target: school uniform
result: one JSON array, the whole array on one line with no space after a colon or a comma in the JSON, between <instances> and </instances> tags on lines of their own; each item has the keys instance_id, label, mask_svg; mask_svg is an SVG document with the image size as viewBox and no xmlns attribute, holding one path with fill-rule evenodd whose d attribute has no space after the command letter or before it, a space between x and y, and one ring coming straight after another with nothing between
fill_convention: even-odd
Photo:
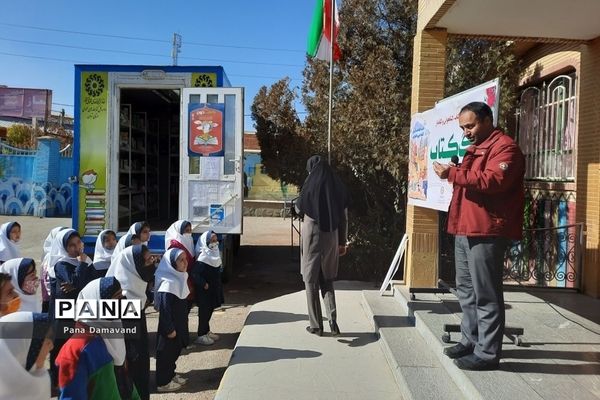
<instances>
[{"instance_id":1,"label":"school uniform","mask_svg":"<svg viewBox=\"0 0 600 400\"><path fill-rule=\"evenodd\" d=\"M39 288L32 294L26 293L23 288L24 279L30 267L34 262L31 258L15 258L7 261L0 266L0 272L6 273L11 275L11 281L15 291L18 294L21 301L21 305L18 311L25 311L37 313L42 312L42 300Z\"/></svg>"},{"instance_id":2,"label":"school uniform","mask_svg":"<svg viewBox=\"0 0 600 400\"><path fill-rule=\"evenodd\" d=\"M110 266L114 249L110 250L104 248L103 243L106 233L115 233L110 230L104 230L99 235L96 241L94 256L93 262L88 265L88 267L83 269L80 273L80 278L84 286L96 279L101 278L106 276L107 271Z\"/></svg>"},{"instance_id":3,"label":"school uniform","mask_svg":"<svg viewBox=\"0 0 600 400\"><path fill-rule=\"evenodd\" d=\"M43 303L42 308L43 312L48 312L49 308L51 292L51 282L50 284L51 277L49 273L50 255L53 243L58 233L62 230L67 229L66 227L54 227L49 233L44 241L41 266L41 292Z\"/></svg>"},{"instance_id":4,"label":"school uniform","mask_svg":"<svg viewBox=\"0 0 600 400\"><path fill-rule=\"evenodd\" d=\"M65 343L57 357L56 363L59 367L59 385L61 393L60 399L140 399L137 391L127 375L115 373L124 369L126 348L123 336L113 334L109 335L93 334L89 332L89 327L102 328L118 328L122 327L120 319L111 321L96 319L94 320L83 320L78 324L78 328L86 329L86 333L73 336ZM121 290L119 282L113 277L97 279L88 284L79 294L78 299L87 300L111 299L116 292Z\"/></svg>"},{"instance_id":5,"label":"school uniform","mask_svg":"<svg viewBox=\"0 0 600 400\"><path fill-rule=\"evenodd\" d=\"M49 258L49 264L48 273L50 277L50 284L51 298L49 308L49 314L50 318L53 322L55 332L54 347L50 354L50 362L52 381L55 386L58 384L58 372L54 362L61 348L70 336L74 325L74 321L67 319L55 319L55 300L64 299L76 299L79 293L85 284L83 277L83 271L89 264L85 262L81 262L76 258L70 257L66 249L68 241L76 232L74 229L65 229L57 233L53 243ZM75 289L70 292L64 292L61 288L62 283L70 283Z\"/></svg>"},{"instance_id":6,"label":"school uniform","mask_svg":"<svg viewBox=\"0 0 600 400\"><path fill-rule=\"evenodd\" d=\"M188 273L177 271L175 261L183 251L179 249L171 249L164 254L155 276L155 307L159 312L159 320L156 353L156 383L158 387L168 385L175 376L176 362L181 352L189 343L188 316L187 298L189 291L187 284ZM167 336L175 330L176 335L173 339Z\"/></svg>"},{"instance_id":7,"label":"school uniform","mask_svg":"<svg viewBox=\"0 0 600 400\"><path fill-rule=\"evenodd\" d=\"M141 278L152 279L145 272L150 269L144 266L144 262L142 254L144 245L134 245L124 249L112 263L107 272L106 277L114 276L120 282L124 296L128 299L139 299L142 305L141 320L124 320L122 325L126 328L136 328L136 336L125 336L126 356L128 368L142 400L149 400L149 386L150 360L146 316L143 308L146 302L146 288L149 282Z\"/></svg>"},{"instance_id":8,"label":"school uniform","mask_svg":"<svg viewBox=\"0 0 600 400\"><path fill-rule=\"evenodd\" d=\"M14 222L8 222L0 225L0 264L14 258L21 258L21 251L17 244L10 239L10 230L18 223Z\"/></svg>"},{"instance_id":9,"label":"school uniform","mask_svg":"<svg viewBox=\"0 0 600 400\"><path fill-rule=\"evenodd\" d=\"M92 274L94 278L90 280L105 277L107 271L110 266L114 249L109 250L104 247L104 242L106 235L110 233L115 234L113 230L103 230L98 236L96 241L93 262L93 271L90 271L90 277Z\"/></svg>"},{"instance_id":10,"label":"school uniform","mask_svg":"<svg viewBox=\"0 0 600 400\"><path fill-rule=\"evenodd\" d=\"M31 400L50 400L50 378L48 372L45 368L37 369L34 365L39 354L45 337L51 328L47 314L24 312L15 312L0 318L0 400L26 399ZM11 329L19 329L10 334Z\"/></svg>"},{"instance_id":11,"label":"school uniform","mask_svg":"<svg viewBox=\"0 0 600 400\"><path fill-rule=\"evenodd\" d=\"M165 249L180 249L184 251L188 262L187 270L188 276L188 286L190 293L187 298L188 302L188 308L190 310L195 299L195 294L196 290L192 276L196 262L194 259L194 244L192 235L183 233L188 225L192 225L189 221L183 220L178 220L169 227L165 234Z\"/></svg>"},{"instance_id":12,"label":"school uniform","mask_svg":"<svg viewBox=\"0 0 600 400\"><path fill-rule=\"evenodd\" d=\"M218 307L222 304L222 297L220 279L220 271L221 261L219 247L211 248L209 245L212 231L208 231L203 233L199 239L195 249L197 256L196 270L194 272L194 282L197 288L196 297L196 301L198 305L198 314L199 318L198 331L198 337L204 336L210 332L210 322L214 309ZM204 289L205 283L208 283L208 289Z\"/></svg>"}]
</instances>

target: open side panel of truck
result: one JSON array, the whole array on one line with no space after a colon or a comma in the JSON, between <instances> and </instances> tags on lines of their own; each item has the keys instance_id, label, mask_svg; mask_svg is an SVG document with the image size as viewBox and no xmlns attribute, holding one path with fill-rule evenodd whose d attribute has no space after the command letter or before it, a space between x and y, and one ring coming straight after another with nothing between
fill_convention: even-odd
<instances>
[{"instance_id":1,"label":"open side panel of truck","mask_svg":"<svg viewBox=\"0 0 600 400\"><path fill-rule=\"evenodd\" d=\"M191 221L194 233L211 230L219 234L238 235L242 233L243 205L243 88L183 88L181 98L179 218Z\"/></svg>"}]
</instances>

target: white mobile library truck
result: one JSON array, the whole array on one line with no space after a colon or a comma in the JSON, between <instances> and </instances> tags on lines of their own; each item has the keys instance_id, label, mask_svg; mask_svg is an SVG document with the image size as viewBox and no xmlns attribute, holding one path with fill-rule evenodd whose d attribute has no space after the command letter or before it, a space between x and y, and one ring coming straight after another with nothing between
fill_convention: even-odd
<instances>
[{"instance_id":1,"label":"white mobile library truck","mask_svg":"<svg viewBox=\"0 0 600 400\"><path fill-rule=\"evenodd\" d=\"M72 226L81 233L88 253L92 252L97 235L104 229L112 229L120 236L126 232L131 224L138 221L147 221L153 231L149 246L153 253L162 253L164 249L164 233L170 224L180 218L191 221L195 237L209 229L219 234L226 273L231 272L233 251L239 244L239 237L242 233L243 199L243 88L232 88L222 67L91 65L75 65L75 108L73 202Z\"/></svg>"}]
</instances>

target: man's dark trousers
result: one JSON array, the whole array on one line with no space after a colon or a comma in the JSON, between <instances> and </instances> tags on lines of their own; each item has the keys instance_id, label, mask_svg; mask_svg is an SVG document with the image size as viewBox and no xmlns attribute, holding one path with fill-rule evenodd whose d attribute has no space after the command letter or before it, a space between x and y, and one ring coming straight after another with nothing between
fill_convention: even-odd
<instances>
[{"instance_id":1,"label":"man's dark trousers","mask_svg":"<svg viewBox=\"0 0 600 400\"><path fill-rule=\"evenodd\" d=\"M503 267L505 250L508 243L507 239L499 237L478 237L456 236L455 241L456 282L458 299L463 313L461 328L462 335L461 342L464 346L473 348L476 356L484 360L495 361L500 359L505 321L505 314L503 292Z\"/></svg>"}]
</instances>

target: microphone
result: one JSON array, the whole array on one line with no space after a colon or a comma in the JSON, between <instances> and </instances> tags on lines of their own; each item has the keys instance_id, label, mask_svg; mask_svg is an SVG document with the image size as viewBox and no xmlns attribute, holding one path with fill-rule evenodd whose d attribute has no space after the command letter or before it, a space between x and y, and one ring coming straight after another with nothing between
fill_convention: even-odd
<instances>
[{"instance_id":1,"label":"microphone","mask_svg":"<svg viewBox=\"0 0 600 400\"><path fill-rule=\"evenodd\" d=\"M453 155L452 157L451 155L451 162L457 166L460 166L459 159L457 155Z\"/></svg>"}]
</instances>

